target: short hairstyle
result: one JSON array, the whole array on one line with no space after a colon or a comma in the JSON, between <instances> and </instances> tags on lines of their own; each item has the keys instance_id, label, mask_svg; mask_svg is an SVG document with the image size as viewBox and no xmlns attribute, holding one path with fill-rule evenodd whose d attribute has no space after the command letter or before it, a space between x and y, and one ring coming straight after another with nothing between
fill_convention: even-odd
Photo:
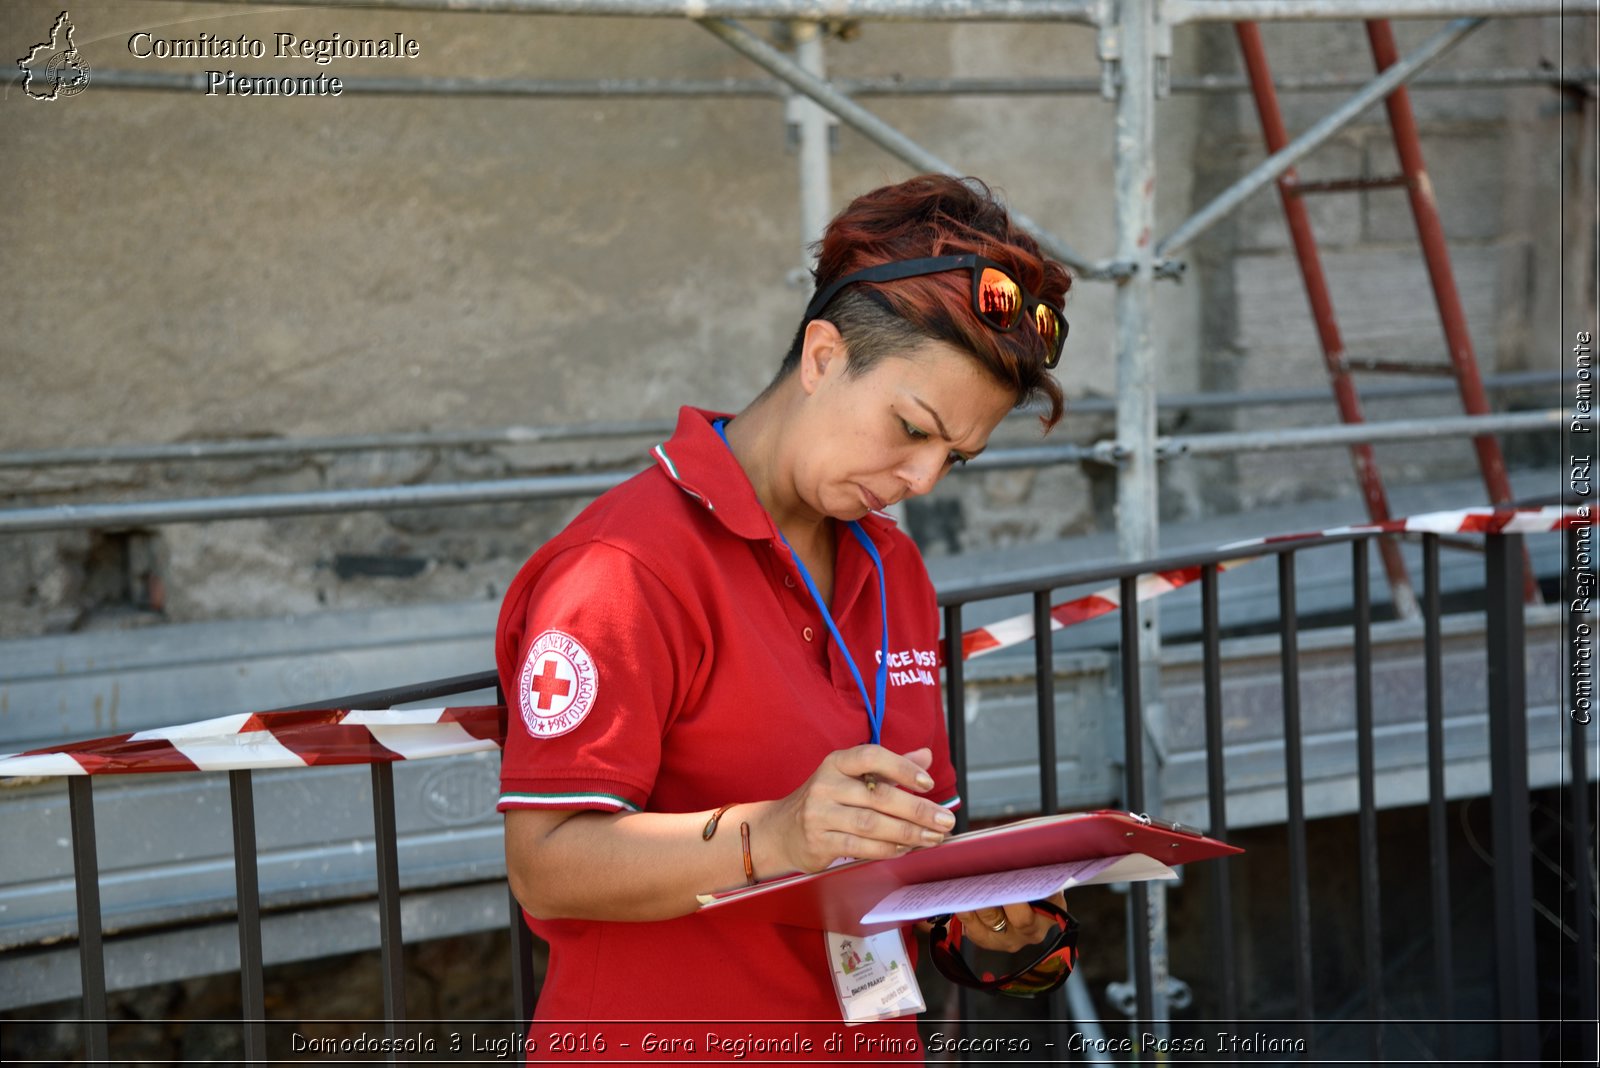
<instances>
[{"instance_id":1,"label":"short hairstyle","mask_svg":"<svg viewBox=\"0 0 1600 1068\"><path fill-rule=\"evenodd\" d=\"M1015 226L1003 204L982 180L928 174L874 190L858 197L832 221L815 247L819 259L813 273L818 292L848 274L879 264L925 257L974 253L1002 263L1035 296L1059 308L1073 280L1064 266L1043 256L1035 239ZM1042 397L1049 409L1040 419L1047 431L1058 422L1064 409L1061 385L1046 371L1047 345L1032 328L1024 326L1002 334L983 323L972 308L970 272L961 270L883 282L862 282L844 287L816 316L837 326L849 352L848 374L862 375L885 356L902 353L928 339L943 341L972 355L996 381L1015 392L1017 408ZM798 366L807 323L801 324L773 384L782 380Z\"/></svg>"}]
</instances>

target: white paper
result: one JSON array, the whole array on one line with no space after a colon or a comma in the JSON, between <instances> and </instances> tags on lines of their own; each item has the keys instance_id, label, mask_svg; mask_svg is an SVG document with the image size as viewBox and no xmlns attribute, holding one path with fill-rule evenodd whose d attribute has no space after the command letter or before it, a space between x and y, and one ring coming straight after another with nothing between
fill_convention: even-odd
<instances>
[{"instance_id":1,"label":"white paper","mask_svg":"<svg viewBox=\"0 0 1600 1068\"><path fill-rule=\"evenodd\" d=\"M1120 881L1139 881L1158 878L1176 879L1175 871L1144 854L1127 854L951 879L901 887L887 895L862 918L862 923L904 922L933 916L1050 897L1058 891L1073 887Z\"/></svg>"}]
</instances>

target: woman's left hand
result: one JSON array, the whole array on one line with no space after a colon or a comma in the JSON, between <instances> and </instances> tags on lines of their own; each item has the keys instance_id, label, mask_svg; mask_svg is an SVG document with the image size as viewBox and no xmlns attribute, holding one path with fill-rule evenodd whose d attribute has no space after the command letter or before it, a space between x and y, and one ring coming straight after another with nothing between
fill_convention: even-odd
<instances>
[{"instance_id":1,"label":"woman's left hand","mask_svg":"<svg viewBox=\"0 0 1600 1068\"><path fill-rule=\"evenodd\" d=\"M956 914L962 925L962 938L984 949L1013 953L1040 942L1057 929L1057 925L1049 918L1036 912L1027 901L1003 906L987 907ZM1064 893L1058 893L1048 900L1065 909Z\"/></svg>"}]
</instances>

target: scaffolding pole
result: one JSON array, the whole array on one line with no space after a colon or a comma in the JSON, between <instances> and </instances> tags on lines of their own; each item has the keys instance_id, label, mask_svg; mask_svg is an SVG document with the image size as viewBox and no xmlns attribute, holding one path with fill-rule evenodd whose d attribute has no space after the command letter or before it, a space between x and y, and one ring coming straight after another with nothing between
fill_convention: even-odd
<instances>
[{"instance_id":1,"label":"scaffolding pole","mask_svg":"<svg viewBox=\"0 0 1600 1068\"><path fill-rule=\"evenodd\" d=\"M1549 0L1165 0L1168 19L1175 24L1200 22L1327 21L1390 19L1564 15L1569 5Z\"/></svg>"},{"instance_id":2,"label":"scaffolding pole","mask_svg":"<svg viewBox=\"0 0 1600 1068\"><path fill-rule=\"evenodd\" d=\"M700 24L731 47L825 108L880 146L918 170L960 177L965 173L932 153L884 121L801 67L753 32L736 22L723 19L703 19ZM1072 268L1086 272L1093 269L1086 259L1027 215L1012 207L1009 212L1017 226L1031 233L1048 254Z\"/></svg>"},{"instance_id":3,"label":"scaffolding pole","mask_svg":"<svg viewBox=\"0 0 1600 1068\"><path fill-rule=\"evenodd\" d=\"M1092 25L1100 18L1108 0L272 0L269 10L296 7L511 14L622 17L662 17L692 19L770 19L786 21L806 20L1059 22ZM261 0L210 0L215 3L259 7Z\"/></svg>"},{"instance_id":4,"label":"scaffolding pole","mask_svg":"<svg viewBox=\"0 0 1600 1068\"><path fill-rule=\"evenodd\" d=\"M831 209L831 144L832 118L829 112L815 101L802 95L795 95L789 101L790 120L798 143L802 264L810 268L808 249L813 243L819 241L833 213ZM821 83L826 76L824 45L825 33L821 24L807 21L793 24L798 66Z\"/></svg>"},{"instance_id":5,"label":"scaffolding pole","mask_svg":"<svg viewBox=\"0 0 1600 1068\"><path fill-rule=\"evenodd\" d=\"M508 14L619 17L732 18L736 19L969 22L1052 22L1102 26L1117 26L1123 4L1107 0L274 0L269 10L295 7ZM1384 18L1437 18L1455 16L1537 16L1566 14L1568 5L1556 0L1164 0L1161 19L1169 26L1197 22L1366 20ZM260 7L260 0L209 0L214 4Z\"/></svg>"},{"instance_id":6,"label":"scaffolding pole","mask_svg":"<svg viewBox=\"0 0 1600 1068\"><path fill-rule=\"evenodd\" d=\"M505 98L673 100L688 98L784 99L793 91L781 81L756 79L595 78L587 79L492 78L375 76L341 78L344 94ZM876 78L833 78L827 82L846 97L1023 96L1098 95L1103 87L1100 78ZM1600 70L1593 68L1566 72L1534 68L1489 68L1473 70L1433 72L1409 80L1411 90L1534 88L1572 89L1600 82ZM207 88L206 73L95 67L92 78L96 89L168 92L204 92ZM1371 78L1336 75L1306 75L1278 78L1273 82L1280 93L1352 90L1366 86ZM1251 87L1241 76L1173 77L1170 88L1173 93L1247 93ZM0 75L0 84L20 86L27 76L18 70Z\"/></svg>"},{"instance_id":7,"label":"scaffolding pole","mask_svg":"<svg viewBox=\"0 0 1600 1068\"><path fill-rule=\"evenodd\" d=\"M1155 222L1155 104L1158 81L1155 4L1119 3L1114 50L1101 37L1102 56L1114 56L1115 119L1114 190L1115 262L1119 279L1115 301L1117 372L1116 438L1126 454L1117 477L1117 520L1119 556L1128 562L1159 557L1158 505L1159 471L1156 449L1155 348L1150 329L1154 318L1155 281L1152 239ZM1136 710L1139 735L1123 740L1128 753L1139 747L1143 781L1130 785L1144 797L1161 798L1164 715L1160 685L1160 635L1157 606L1142 606L1137 636L1141 707ZM1167 1034L1168 953L1165 888L1157 881L1146 885L1148 892L1128 894L1128 931L1148 933L1149 989L1130 974L1127 980L1136 984L1133 1034L1146 1027L1164 1039Z\"/></svg>"}]
</instances>

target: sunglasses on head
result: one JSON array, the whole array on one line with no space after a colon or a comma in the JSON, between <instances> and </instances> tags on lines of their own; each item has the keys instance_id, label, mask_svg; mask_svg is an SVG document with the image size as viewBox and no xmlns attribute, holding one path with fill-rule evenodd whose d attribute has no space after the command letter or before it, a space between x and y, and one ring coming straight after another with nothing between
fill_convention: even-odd
<instances>
[{"instance_id":1,"label":"sunglasses on head","mask_svg":"<svg viewBox=\"0 0 1600 1068\"><path fill-rule=\"evenodd\" d=\"M1005 975L997 976L990 972L978 973L962 954L962 923L953 916L935 917L929 939L931 955L935 967L950 981L968 987L1015 997L1034 997L1050 992L1064 983L1077 963L1078 955L1077 943L1078 923L1068 912L1049 901L1030 902L1031 909L1055 923L1056 931L1033 949L1032 963Z\"/></svg>"},{"instance_id":2,"label":"sunglasses on head","mask_svg":"<svg viewBox=\"0 0 1600 1068\"><path fill-rule=\"evenodd\" d=\"M844 276L816 294L807 307L803 323L817 318L828 303L843 287L856 282L883 282L959 269L970 269L972 278L971 299L973 312L990 327L1002 333L1014 330L1026 319L1031 321L1047 349L1045 368L1053 368L1058 364L1070 326L1060 311L1027 291L1006 268L997 262L974 253L897 261L873 266Z\"/></svg>"}]
</instances>

